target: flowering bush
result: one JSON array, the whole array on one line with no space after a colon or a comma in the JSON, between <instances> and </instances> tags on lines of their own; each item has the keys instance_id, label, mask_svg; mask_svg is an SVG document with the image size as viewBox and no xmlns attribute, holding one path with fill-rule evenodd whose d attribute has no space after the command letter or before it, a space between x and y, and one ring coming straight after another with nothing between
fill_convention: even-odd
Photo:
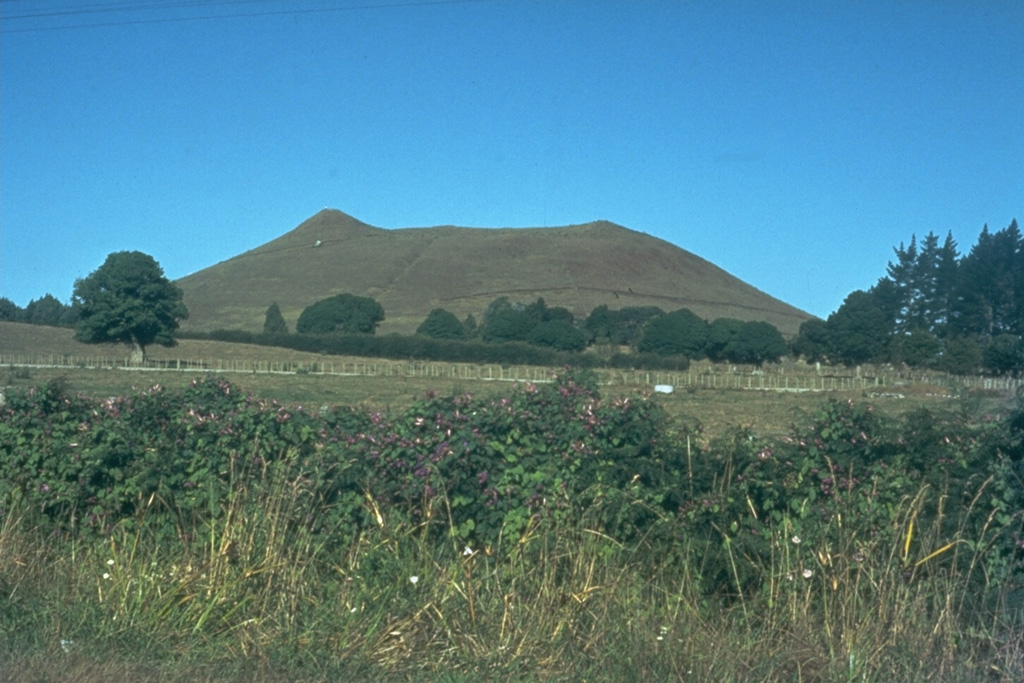
<instances>
[{"instance_id":1,"label":"flowering bush","mask_svg":"<svg viewBox=\"0 0 1024 683\"><path fill-rule=\"evenodd\" d=\"M209 376L176 393L156 385L130 396L95 400L73 394L58 382L10 396L0 411L0 508L17 495L60 533L104 535L119 527L146 524L150 533L187 542L229 514L233 500L261 501L261 492L285 491L290 499L284 524L322 535L325 543L348 545L369 525L421 529L424 538L454 537L459 546L498 549L572 519L618 542L657 543L667 562L679 548L698 549L708 590L750 588L767 579L780 554L802 553L791 576L886 555L912 576L940 563L975 562L961 547L984 553L983 580L996 583L1020 573L1023 554L1021 464L1022 418L969 420L961 414L919 411L895 420L878 415L869 404L832 400L797 424L784 439L764 439L748 428L737 428L706 441L698 428L669 423L657 401L645 396L602 398L588 374L565 370L552 383L515 385L506 395L490 398L427 396L400 413L388 415L340 408L313 410L245 396L225 380Z\"/></svg>"},{"instance_id":2,"label":"flowering bush","mask_svg":"<svg viewBox=\"0 0 1024 683\"><path fill-rule=\"evenodd\" d=\"M694 464L700 493L682 505L680 517L687 538L703 540L718 572L709 578L720 586L755 585L772 577L763 568L775 565L780 553L789 553L799 544L822 569L855 566L872 556L901 563L908 578L929 568L931 561L958 562L964 570L976 559L973 553L950 552L962 545L973 551L984 548L984 571L977 579L996 583L1021 572L1024 544L1019 543L1024 515L1019 502L1024 486L1012 469L1012 443L1001 420L969 421L963 415L920 409L895 420L879 417L870 404L831 400L781 440L763 440L747 429L737 429L711 442ZM739 566L728 559L728 553L739 553L749 561Z\"/></svg>"}]
</instances>

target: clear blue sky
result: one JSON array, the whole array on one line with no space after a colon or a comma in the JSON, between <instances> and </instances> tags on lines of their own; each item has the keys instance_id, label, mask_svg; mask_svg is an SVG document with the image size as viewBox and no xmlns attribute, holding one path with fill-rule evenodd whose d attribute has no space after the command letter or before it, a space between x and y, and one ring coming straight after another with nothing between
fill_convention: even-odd
<instances>
[{"instance_id":1,"label":"clear blue sky","mask_svg":"<svg viewBox=\"0 0 1024 683\"><path fill-rule=\"evenodd\" d=\"M871 286L883 275L894 246L916 234L952 232L965 252L986 223L995 231L1024 216L1024 2L948 1L766 2L499 0L433 2L416 0L0 0L0 294L22 306L48 292L67 302L75 279L90 274L112 251L139 250L154 255L170 278L179 278L271 240L328 205L384 229L449 224L477 227L555 226L604 219L654 235L699 255L770 294L824 318L852 291Z\"/></svg>"}]
</instances>

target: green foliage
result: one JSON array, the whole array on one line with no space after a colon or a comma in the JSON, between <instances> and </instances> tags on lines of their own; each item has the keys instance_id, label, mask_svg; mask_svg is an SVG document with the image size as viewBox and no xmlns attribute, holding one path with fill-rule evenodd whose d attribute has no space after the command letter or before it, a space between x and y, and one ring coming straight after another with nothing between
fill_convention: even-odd
<instances>
[{"instance_id":1,"label":"green foliage","mask_svg":"<svg viewBox=\"0 0 1024 683\"><path fill-rule=\"evenodd\" d=\"M980 345L974 337L966 336L955 336L945 339L943 346L943 352L936 365L939 369L956 375L970 375L978 373L982 364L982 350Z\"/></svg>"},{"instance_id":2,"label":"green foliage","mask_svg":"<svg viewBox=\"0 0 1024 683\"><path fill-rule=\"evenodd\" d=\"M644 325L650 320L666 313L658 307L626 307L616 310L609 310L608 305L602 305L595 308L583 323L583 327L591 336L596 343L605 342L617 345L634 345L639 341Z\"/></svg>"},{"instance_id":3,"label":"green foliage","mask_svg":"<svg viewBox=\"0 0 1024 683\"><path fill-rule=\"evenodd\" d=\"M5 297L0 297L0 321L9 321L13 322L21 320L22 310L13 301Z\"/></svg>"},{"instance_id":4,"label":"green foliage","mask_svg":"<svg viewBox=\"0 0 1024 683\"><path fill-rule=\"evenodd\" d=\"M527 337L527 342L534 345L550 347L562 351L581 351L586 348L586 340L584 334L570 322L563 318L544 321L534 327Z\"/></svg>"},{"instance_id":5,"label":"green foliage","mask_svg":"<svg viewBox=\"0 0 1024 683\"><path fill-rule=\"evenodd\" d=\"M854 292L829 320L827 345L841 362L852 364L881 359L916 366L933 366L953 372L975 372L980 364L970 341L984 348L992 348L991 343L1002 335L1021 337L1024 310L1024 240L1015 219L1008 227L992 234L986 225L969 253L962 258L950 232L942 243L931 231L919 243L916 237L894 249L896 260L888 264L887 275L867 292ZM985 370L994 373L1014 372L1019 363L1013 359L1012 344L1004 340L995 345L990 363L985 359ZM800 338L795 348L811 361L821 346Z\"/></svg>"},{"instance_id":6,"label":"green foliage","mask_svg":"<svg viewBox=\"0 0 1024 683\"><path fill-rule=\"evenodd\" d=\"M871 293L858 290L848 295L839 309L828 318L827 324L835 355L835 360L849 366L856 365L884 357L890 335L890 327L878 298Z\"/></svg>"},{"instance_id":7,"label":"green foliage","mask_svg":"<svg viewBox=\"0 0 1024 683\"><path fill-rule=\"evenodd\" d=\"M769 323L758 321L741 321L736 319L718 318L708 326L708 339L705 349L709 358L715 361L725 361L760 365L767 361L776 362L790 350L778 329Z\"/></svg>"},{"instance_id":8,"label":"green foliage","mask_svg":"<svg viewBox=\"0 0 1024 683\"><path fill-rule=\"evenodd\" d=\"M537 324L536 320L525 312L509 306L496 311L488 317L482 328L481 339L487 342L497 343L518 341L525 342L528 338L530 333Z\"/></svg>"},{"instance_id":9,"label":"green foliage","mask_svg":"<svg viewBox=\"0 0 1024 683\"><path fill-rule=\"evenodd\" d=\"M275 301L267 310L265 316L265 321L263 331L267 334L288 334L288 327L286 322L277 303Z\"/></svg>"},{"instance_id":10,"label":"green foliage","mask_svg":"<svg viewBox=\"0 0 1024 683\"><path fill-rule=\"evenodd\" d=\"M952 321L955 332L993 338L1002 333L1022 335L1022 309L1024 298L1024 241L1015 220L1004 230L993 233L984 227L974 247L960 263L958 270L955 311Z\"/></svg>"},{"instance_id":11,"label":"green foliage","mask_svg":"<svg viewBox=\"0 0 1024 683\"><path fill-rule=\"evenodd\" d=\"M384 310L378 302L371 298L344 293L318 301L304 309L300 315L296 325L296 331L301 334L323 334L339 332L345 334L373 334L377 326L385 317Z\"/></svg>"},{"instance_id":12,"label":"green foliage","mask_svg":"<svg viewBox=\"0 0 1024 683\"><path fill-rule=\"evenodd\" d=\"M522 343L487 343L477 340L441 340L418 336L389 335L383 336L357 335L272 335L236 330L217 330L206 333L191 331L185 334L190 338L262 345L332 355L350 355L398 359L416 359L445 362L492 363L507 365L533 365L551 367L571 365L582 367L602 366L627 369L668 370L686 370L690 361L684 356L662 356L655 354L616 354L604 361L594 354L582 354Z\"/></svg>"},{"instance_id":13,"label":"green foliage","mask_svg":"<svg viewBox=\"0 0 1024 683\"><path fill-rule=\"evenodd\" d=\"M986 369L995 374L1010 374L1019 375L1024 369L1024 342L1019 336L1012 334L1000 334L994 338L985 349L983 355L983 362Z\"/></svg>"},{"instance_id":14,"label":"green foliage","mask_svg":"<svg viewBox=\"0 0 1024 683\"><path fill-rule=\"evenodd\" d=\"M505 297L501 297L490 304L484 314L484 321L481 332L481 340L492 343L525 342L533 345L552 348L562 351L579 351L585 349L587 342L586 335L574 326L572 313L563 307L548 307L542 297L529 305L513 304Z\"/></svg>"},{"instance_id":15,"label":"green foliage","mask_svg":"<svg viewBox=\"0 0 1024 683\"><path fill-rule=\"evenodd\" d=\"M892 361L920 367L932 366L937 362L941 349L941 341L927 330L916 328L904 334L896 336L890 343L890 357Z\"/></svg>"},{"instance_id":16,"label":"green foliage","mask_svg":"<svg viewBox=\"0 0 1024 683\"><path fill-rule=\"evenodd\" d=\"M476 319L472 314L468 314L466 318L462 323L464 331L465 338L469 339L477 337L479 333L479 328Z\"/></svg>"},{"instance_id":17,"label":"green foliage","mask_svg":"<svg viewBox=\"0 0 1024 683\"><path fill-rule=\"evenodd\" d=\"M824 320L813 318L802 323L797 337L792 341L791 348L794 355L802 357L809 363L827 361L832 347L832 343L828 325Z\"/></svg>"},{"instance_id":18,"label":"green foliage","mask_svg":"<svg viewBox=\"0 0 1024 683\"><path fill-rule=\"evenodd\" d=\"M742 324L736 333L729 341L725 347L723 353L727 360L738 363L747 363L760 365L765 362L776 362L789 351L788 346L779 331L769 323L761 321L747 321Z\"/></svg>"},{"instance_id":19,"label":"green foliage","mask_svg":"<svg viewBox=\"0 0 1024 683\"><path fill-rule=\"evenodd\" d=\"M714 544L724 533L737 550L770 563L774 537L795 535L821 547L839 530L860 540L857 550L867 556L900 541L899 517L912 499L918 526L933 529L935 548L952 541L988 538L993 553L986 558L989 581L1021 571L1019 500L1022 496L1019 413L1005 427L998 421L967 422L962 415L920 411L895 421L878 415L870 404L831 401L797 425L786 439L768 440L741 428L701 445L699 431L671 429L656 401L633 397L604 400L587 374L567 371L551 384L520 384L507 396L490 399L428 396L396 416L336 410L314 413L248 397L220 378L198 381L179 394L155 386L134 396L96 401L73 395L58 382L9 397L0 418L0 499L16 494L57 532L104 536L146 517L151 532L172 540L209 532L239 488L254 493L283 481L301 482L288 522L348 544L376 518L419 527L424 535L495 548L538 530L582 516L599 532L622 543L639 537L671 539L683 532L699 543ZM722 587L733 580L724 555L712 573Z\"/></svg>"},{"instance_id":20,"label":"green foliage","mask_svg":"<svg viewBox=\"0 0 1024 683\"><path fill-rule=\"evenodd\" d=\"M684 308L652 319L646 324L637 348L642 353L655 353L661 355L683 355L693 359L703 357L708 337L708 324L688 309Z\"/></svg>"},{"instance_id":21,"label":"green foliage","mask_svg":"<svg viewBox=\"0 0 1024 683\"><path fill-rule=\"evenodd\" d=\"M42 298L31 301L21 313L18 319L23 322L37 325L60 326L73 326L77 319L77 312L70 306L64 304L50 294L46 294Z\"/></svg>"},{"instance_id":22,"label":"green foliage","mask_svg":"<svg viewBox=\"0 0 1024 683\"><path fill-rule=\"evenodd\" d=\"M719 362L727 360L726 349L740 331L744 321L731 318L720 318L713 321L708 327L708 336L706 348L706 354L711 361Z\"/></svg>"},{"instance_id":23,"label":"green foliage","mask_svg":"<svg viewBox=\"0 0 1024 683\"><path fill-rule=\"evenodd\" d=\"M462 339L466 337L466 332L464 326L453 313L441 308L437 308L432 310L422 324L417 329L415 333L437 339Z\"/></svg>"},{"instance_id":24,"label":"green foliage","mask_svg":"<svg viewBox=\"0 0 1024 683\"><path fill-rule=\"evenodd\" d=\"M119 343L133 346L138 356L143 356L145 347L154 343L170 347L176 343L174 337L179 321L188 317L188 312L182 301L182 291L164 277L163 271L151 256L138 252L117 252L109 255L103 265L87 277L76 281L74 288L73 301L79 315L75 335L76 340L86 343Z\"/></svg>"},{"instance_id":25,"label":"green foliage","mask_svg":"<svg viewBox=\"0 0 1024 683\"><path fill-rule=\"evenodd\" d=\"M697 426L667 420L656 398L601 396L588 372L566 371L549 384L519 384L500 397L429 396L396 415L324 408L314 412L245 396L223 379L210 377L176 393L155 386L131 396L97 400L76 395L59 382L12 394L0 409L0 576L6 600L0 614L0 656L13 679L77 678L71 668L145 649L177 680L194 668L205 676L233 665L231 680L320 676L383 679L449 675L454 668L478 678L515 678L556 665L574 679L672 679L689 670L717 679L854 679L917 680L935 673L919 652L940 653L956 680L971 680L983 660L1019 678L1019 584L1024 572L1024 410L1020 403L1004 418L925 409L887 418L865 402L831 401L796 419L790 434L772 439L740 426L708 439ZM24 675L17 657L28 650L60 663L53 675ZM1010 644L1006 658L988 658ZM494 653L494 643L515 645Z\"/></svg>"}]
</instances>

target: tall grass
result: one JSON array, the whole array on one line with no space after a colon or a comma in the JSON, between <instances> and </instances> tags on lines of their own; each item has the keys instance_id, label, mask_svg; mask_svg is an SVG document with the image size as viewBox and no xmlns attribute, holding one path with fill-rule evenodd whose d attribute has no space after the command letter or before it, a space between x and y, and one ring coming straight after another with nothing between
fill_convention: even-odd
<instances>
[{"instance_id":1,"label":"tall grass","mask_svg":"<svg viewBox=\"0 0 1024 683\"><path fill-rule=\"evenodd\" d=\"M201 528L184 519L176 542L151 534L144 515L102 540L77 540L50 534L16 498L4 502L0 542L0 679L41 681L314 680L573 680L1016 681L1024 679L1021 610L1008 589L982 601L984 579L975 556L986 540L964 538L935 522L920 527L919 511L939 494L924 487L898 513L898 542L880 548L837 525L822 548L779 530L768 562L744 556L723 537L736 577L759 574L761 588L752 590L740 582L731 593L711 593L703 583L704 548L685 539L672 546L645 538L625 546L591 530L583 519L563 521L553 528L536 528L491 550L429 540L420 528L393 523L366 501L378 524L348 547L333 547L296 517L299 481L279 480L259 495L239 487L215 521Z\"/></svg>"}]
</instances>

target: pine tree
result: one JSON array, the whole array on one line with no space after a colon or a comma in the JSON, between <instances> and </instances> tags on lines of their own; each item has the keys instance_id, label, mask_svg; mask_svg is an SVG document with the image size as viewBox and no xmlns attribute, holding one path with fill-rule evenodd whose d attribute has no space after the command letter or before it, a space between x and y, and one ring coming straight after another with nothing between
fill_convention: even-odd
<instances>
[{"instance_id":1,"label":"pine tree","mask_svg":"<svg viewBox=\"0 0 1024 683\"><path fill-rule=\"evenodd\" d=\"M266 311L264 327L264 333L271 334L288 334L288 326L281 312L277 302L274 302Z\"/></svg>"}]
</instances>

